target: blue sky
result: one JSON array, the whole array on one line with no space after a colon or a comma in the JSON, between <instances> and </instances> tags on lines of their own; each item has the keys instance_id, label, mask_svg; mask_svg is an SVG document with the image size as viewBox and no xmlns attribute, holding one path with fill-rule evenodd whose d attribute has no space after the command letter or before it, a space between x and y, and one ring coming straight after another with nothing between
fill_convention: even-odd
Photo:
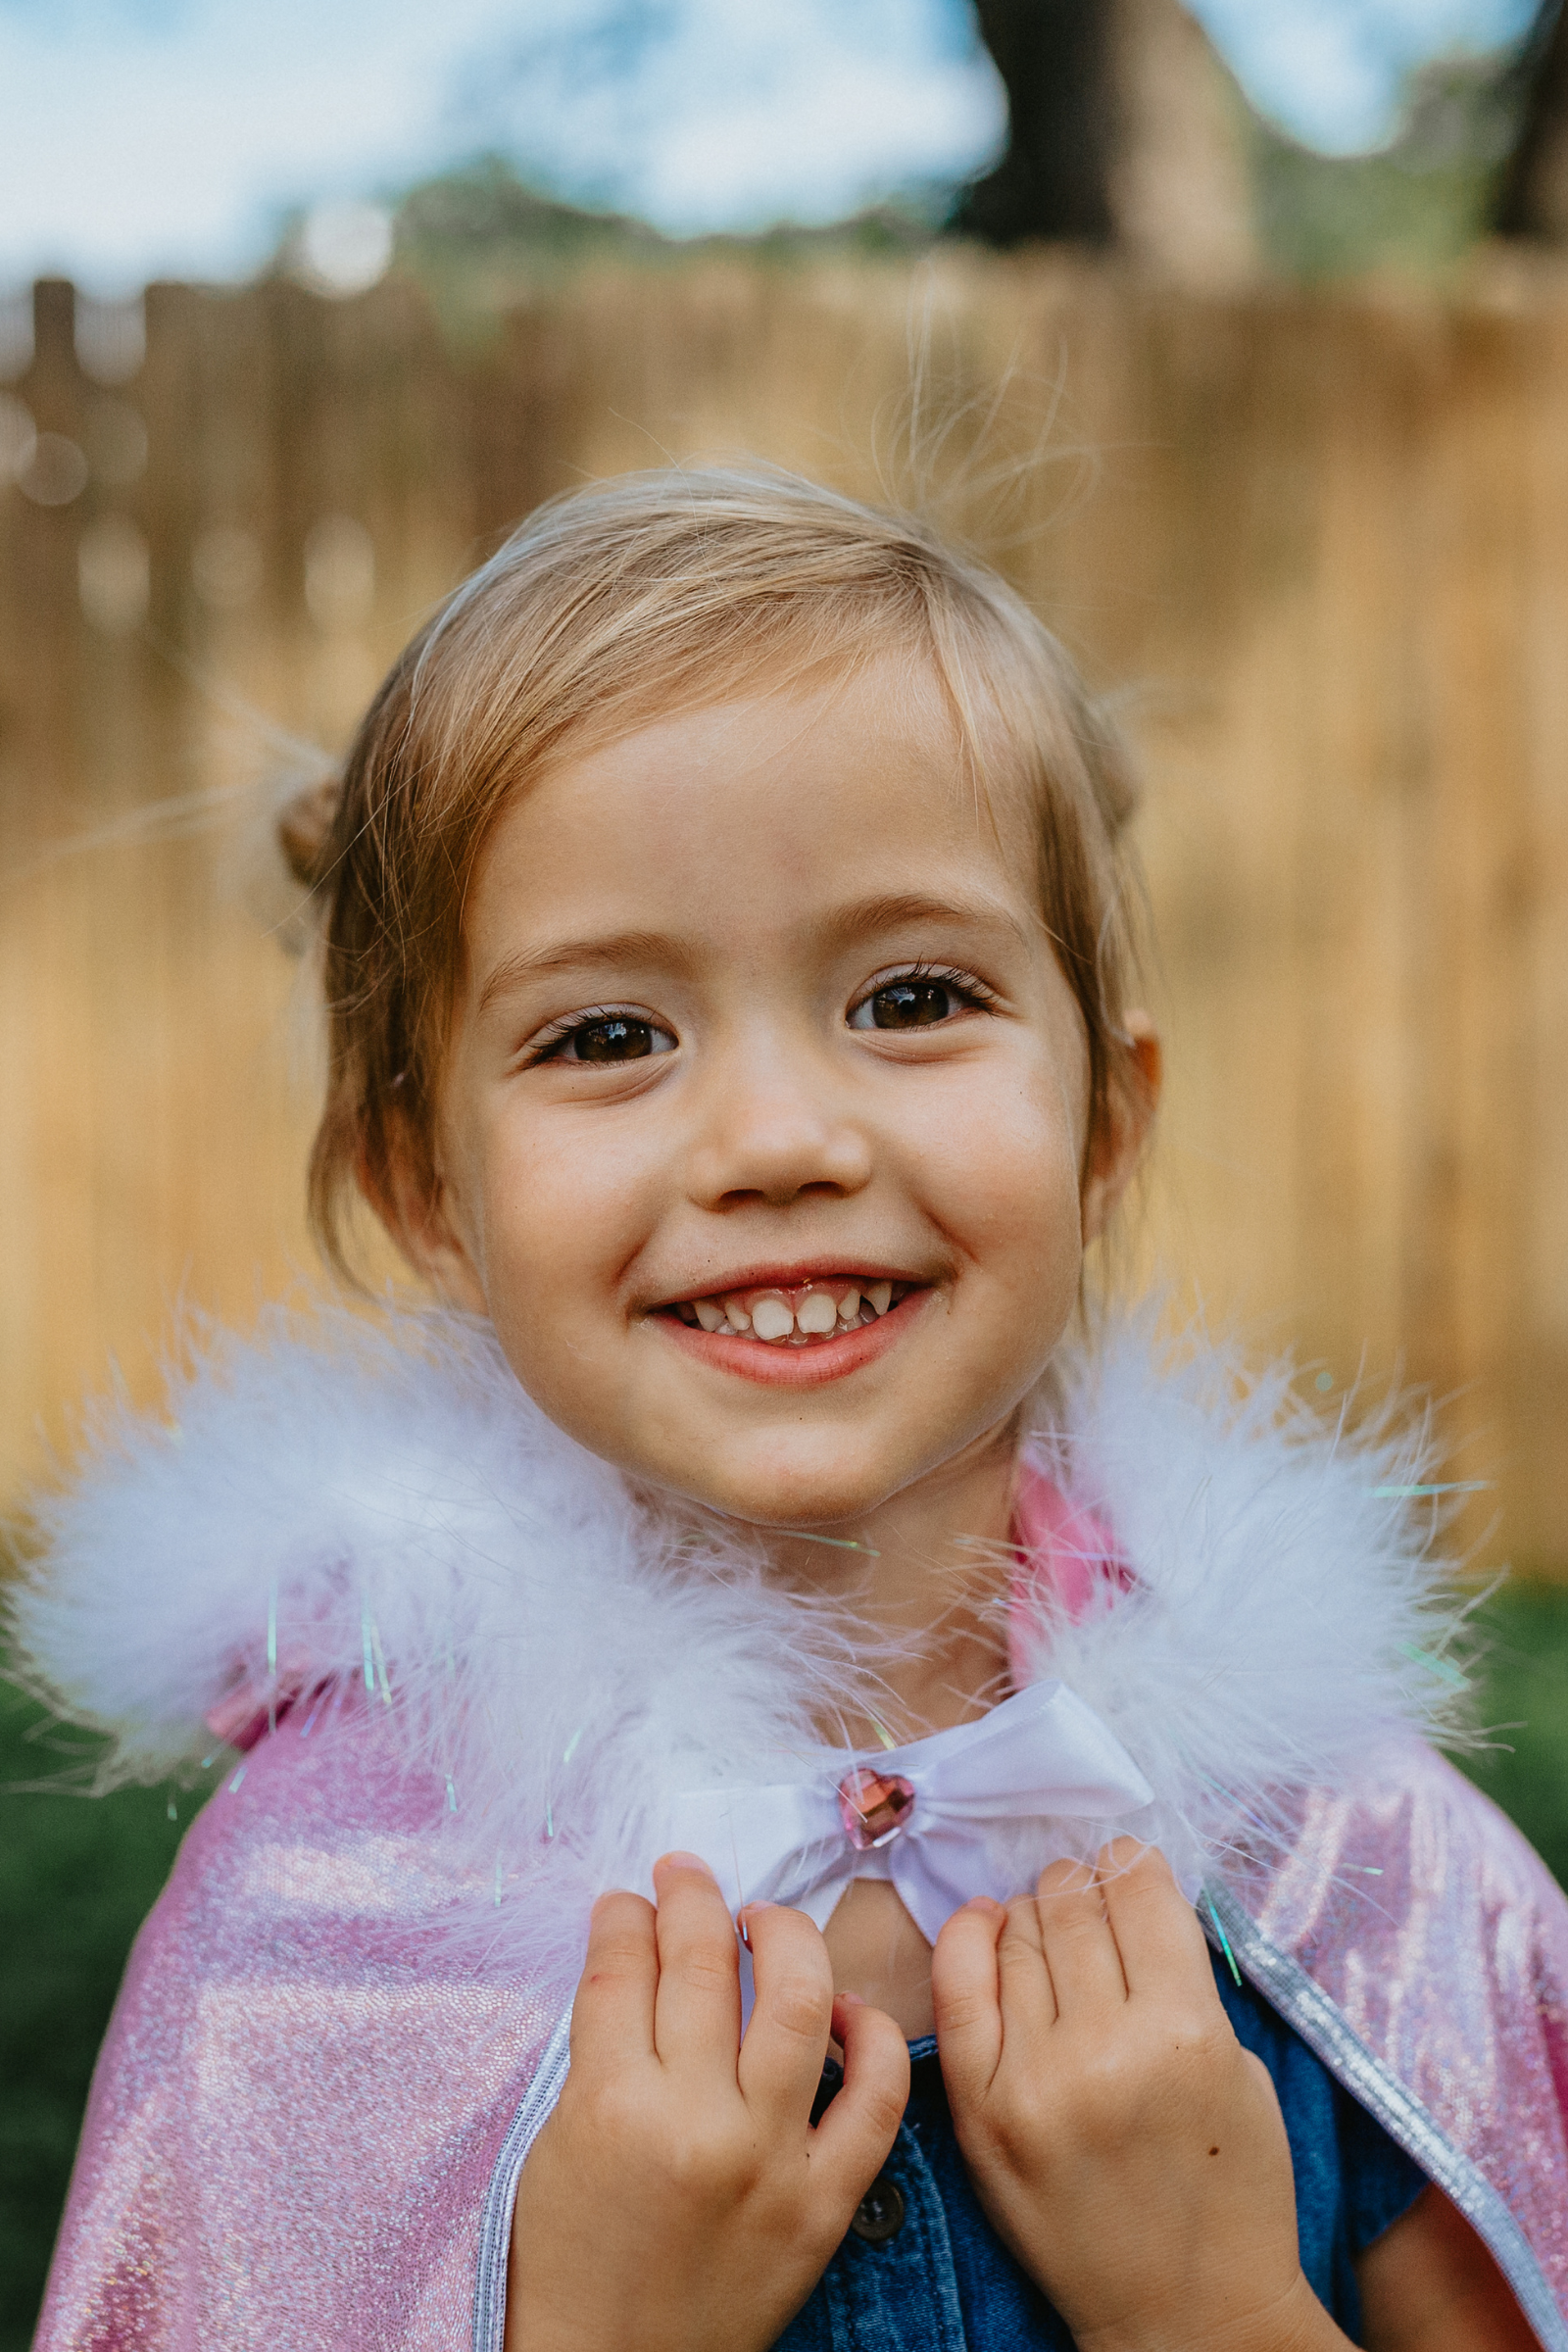
<instances>
[{"instance_id":1,"label":"blue sky","mask_svg":"<svg viewBox=\"0 0 1568 2352\"><path fill-rule=\"evenodd\" d=\"M1005 113L994 74L971 40L961 0L0 0L0 287L54 270L108 294L156 275L240 276L266 258L285 206L381 193L489 146L568 193L633 206L674 232L835 217L903 183L958 177L982 167L1001 137ZM1389 135L1401 74L1423 55L1513 37L1529 18L1531 0L1199 0L1198 10L1261 106L1313 143L1352 151ZM643 27L642 65L631 84L585 71L584 31L614 19Z\"/></svg>"}]
</instances>

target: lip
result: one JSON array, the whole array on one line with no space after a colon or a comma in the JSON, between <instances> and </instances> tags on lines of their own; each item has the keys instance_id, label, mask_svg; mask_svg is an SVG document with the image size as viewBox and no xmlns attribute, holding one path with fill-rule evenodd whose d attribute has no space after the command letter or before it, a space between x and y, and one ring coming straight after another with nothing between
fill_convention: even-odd
<instances>
[{"instance_id":1,"label":"lip","mask_svg":"<svg viewBox=\"0 0 1568 2352\"><path fill-rule=\"evenodd\" d=\"M652 1302L650 1312L709 1298L720 1298L749 1290L777 1289L787 1291L814 1283L893 1281L925 1288L921 1277L903 1267L875 1259L824 1258L788 1265L761 1262L710 1278Z\"/></svg>"},{"instance_id":2,"label":"lip","mask_svg":"<svg viewBox=\"0 0 1568 2352\"><path fill-rule=\"evenodd\" d=\"M799 1348L766 1346L745 1336L696 1330L672 1315L654 1313L645 1318L697 1362L760 1385L804 1390L827 1384L865 1368L896 1347L934 1294L929 1287L917 1287L874 1322ZM841 1261L818 1272L793 1274L794 1283L846 1276ZM747 1285L731 1284L726 1287L789 1287L784 1278L772 1271L752 1278ZM908 1279L903 1276L871 1276L875 1279ZM709 1292L693 1292L688 1298L710 1296Z\"/></svg>"}]
</instances>

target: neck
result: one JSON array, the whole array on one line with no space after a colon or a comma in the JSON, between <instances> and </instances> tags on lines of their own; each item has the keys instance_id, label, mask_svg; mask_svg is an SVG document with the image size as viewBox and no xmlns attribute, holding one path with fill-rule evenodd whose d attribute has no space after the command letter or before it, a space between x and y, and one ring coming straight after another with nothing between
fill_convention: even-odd
<instances>
[{"instance_id":1,"label":"neck","mask_svg":"<svg viewBox=\"0 0 1568 2352\"><path fill-rule=\"evenodd\" d=\"M767 1536L766 1549L778 1580L837 1603L875 1663L875 1687L861 1713L834 1718L833 1739L874 1747L884 1732L897 1743L978 1717L1005 1694L1007 1661L1004 1603L1011 1573L1010 1539L1017 1446L1016 1426L1011 1420L931 1474L861 1517L809 1535Z\"/></svg>"}]
</instances>

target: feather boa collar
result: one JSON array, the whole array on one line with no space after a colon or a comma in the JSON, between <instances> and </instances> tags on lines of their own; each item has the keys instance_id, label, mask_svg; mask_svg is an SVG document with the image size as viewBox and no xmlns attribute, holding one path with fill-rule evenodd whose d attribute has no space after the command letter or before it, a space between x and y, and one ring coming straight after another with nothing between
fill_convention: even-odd
<instances>
[{"instance_id":1,"label":"feather boa collar","mask_svg":"<svg viewBox=\"0 0 1568 2352\"><path fill-rule=\"evenodd\" d=\"M383 1720L410 1766L446 1781L454 1807L441 1830L459 1881L539 1883L574 1943L583 1902L607 1884L639 1884L676 1790L759 1778L758 1759L818 1743L811 1722L850 1694L855 1669L841 1631L820 1607L773 1589L744 1543L708 1542L650 1519L615 1473L555 1429L524 1396L485 1330L446 1314L299 1323L278 1312L252 1341L215 1343L172 1382L167 1418L137 1417L117 1403L97 1415L82 1471L37 1508L39 1552L13 1603L13 1659L66 1713L116 1735L104 1779L161 1779L212 1745L202 1720L244 1683L259 1692L351 1677L391 1699ZM1426 1434L1389 1424L1356 1436L1325 1426L1294 1397L1289 1365L1246 1381L1233 1353L1200 1341L1162 1351L1148 1314L1125 1321L1064 1366L1061 1407L1029 1445L1068 1498L1108 1525L1133 1578L1071 1624L1044 1609L1023 1644L1031 1675L1057 1675L1102 1716L1156 1790L1158 1840L1184 1874L1220 1868L1231 1845L1284 1838L1292 1789L1343 1781L1391 1730L1445 1736L1462 1680L1446 1657L1456 1621L1431 1551L1431 1507L1407 1498L1431 1474ZM1055 1824L1050 1851L1076 1850L1108 1833ZM1019 1884L1047 1855L1018 1851Z\"/></svg>"}]
</instances>

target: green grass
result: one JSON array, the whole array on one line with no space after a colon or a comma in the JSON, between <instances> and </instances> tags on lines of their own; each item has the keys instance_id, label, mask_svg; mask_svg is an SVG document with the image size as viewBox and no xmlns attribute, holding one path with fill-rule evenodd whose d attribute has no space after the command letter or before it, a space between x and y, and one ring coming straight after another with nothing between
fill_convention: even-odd
<instances>
[{"instance_id":1,"label":"green grass","mask_svg":"<svg viewBox=\"0 0 1568 2352\"><path fill-rule=\"evenodd\" d=\"M167 1875L194 1799L179 1798L180 1823L170 1823L165 1790L131 1789L98 1801L72 1794L23 1792L17 1785L59 1777L90 1751L76 1736L54 1731L37 1738L38 1707L0 1684L0 2352L26 2352L94 2059L134 1933ZM1489 1649L1483 1719L1498 1728L1495 1745L1470 1761L1471 1776L1521 1824L1562 1882L1568 1885L1568 1586L1519 1584L1489 1602L1478 1620Z\"/></svg>"},{"instance_id":2,"label":"green grass","mask_svg":"<svg viewBox=\"0 0 1568 2352\"><path fill-rule=\"evenodd\" d=\"M1568 1585L1519 1581L1485 1605L1475 1620L1486 1643L1483 1723L1491 1728L1492 1746L1460 1761L1471 1778L1519 1824L1563 1886L1568 1886Z\"/></svg>"},{"instance_id":3,"label":"green grass","mask_svg":"<svg viewBox=\"0 0 1568 2352\"><path fill-rule=\"evenodd\" d=\"M0 2352L23 2352L29 2341L95 2057L133 1936L169 1872L183 1826L169 1822L167 1792L138 1788L96 1802L78 1794L20 1792L17 1784L61 1778L92 1750L81 1736L55 1729L36 1737L41 1709L9 1687L0 1685ZM185 1797L179 1810L187 1820L195 1800Z\"/></svg>"}]
</instances>

